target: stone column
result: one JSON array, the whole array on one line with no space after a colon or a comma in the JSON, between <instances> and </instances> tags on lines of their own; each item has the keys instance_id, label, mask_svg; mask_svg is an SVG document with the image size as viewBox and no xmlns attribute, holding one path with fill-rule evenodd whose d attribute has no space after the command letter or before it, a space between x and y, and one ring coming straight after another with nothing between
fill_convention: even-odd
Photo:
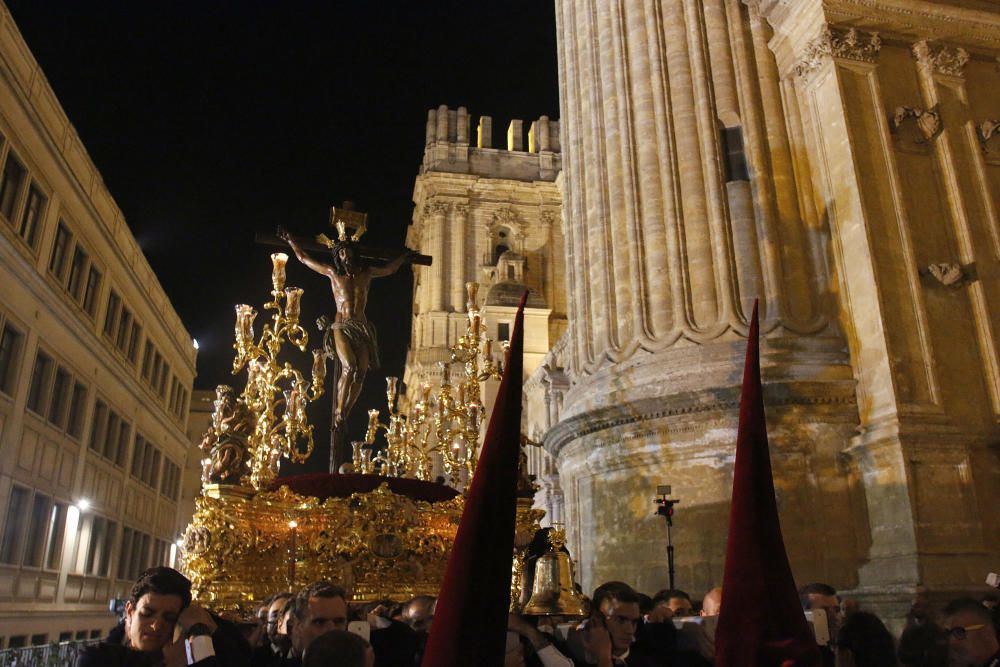
<instances>
[{"instance_id":1,"label":"stone column","mask_svg":"<svg viewBox=\"0 0 1000 667\"><path fill-rule=\"evenodd\" d=\"M997 304L996 282L972 276L971 266L991 276L997 267L996 220L983 171L964 72L968 52L918 39L910 46L883 41L878 34L828 23L824 2L805 0L794 16L772 2L760 3L774 29L767 43L777 60L782 101L796 154L792 166L803 191L813 193L807 215L827 218L834 242L831 247L841 312L857 385L858 433L851 438L842 458L859 524L871 528L854 536L861 557L853 592L884 617L902 616L912 593L923 588L943 598L953 597L976 580L971 574L1000 552L996 514L980 499L981 490L999 482L1000 460L985 444L997 436ZM917 23L900 23L891 6L873 3L869 20L896 33L936 33L947 24L954 34L976 39L976 30L1000 44L1000 15L965 11L920 13ZM1000 78L981 67L979 85L1000 85ZM953 511L941 512L942 497Z\"/></svg>"},{"instance_id":2,"label":"stone column","mask_svg":"<svg viewBox=\"0 0 1000 667\"><path fill-rule=\"evenodd\" d=\"M464 312L466 297L465 283L469 280L466 269L467 244L470 236L468 232L468 217L469 207L467 203L456 203L453 210L450 236L451 248L451 274L449 278L451 310L458 313Z\"/></svg>"},{"instance_id":3,"label":"stone column","mask_svg":"<svg viewBox=\"0 0 1000 667\"><path fill-rule=\"evenodd\" d=\"M444 310L444 293L448 267L445 252L446 218L449 211L448 204L438 201L431 201L426 206L425 234L429 243L430 253L434 259L430 270L428 292L429 292L428 311L435 312L440 312Z\"/></svg>"},{"instance_id":4,"label":"stone column","mask_svg":"<svg viewBox=\"0 0 1000 667\"><path fill-rule=\"evenodd\" d=\"M657 484L669 483L684 498L676 532L682 585L705 590L721 579L738 396L749 304L758 296L766 309L764 359L776 483L786 497L783 524L793 539L789 553L798 575L808 579L849 579L858 563L849 535L851 519L830 509L848 502L846 484L838 475L837 460L857 420L850 369L842 338L831 323L812 256L825 254L824 237L805 237L781 115L773 54L756 50L748 8L732 0L587 1L557 0L567 272L573 385L567 390L559 420L546 434L545 446L556 458L565 499L567 531L585 589L617 577L650 591L666 586L665 537L650 509ZM740 210L731 212L720 154L720 117L742 126L753 181L736 186ZM808 277L793 301L785 298L781 281ZM771 71L773 94L761 95L759 75ZM766 109L779 115L773 123L765 122ZM826 556L814 557L819 543Z\"/></svg>"}]
</instances>

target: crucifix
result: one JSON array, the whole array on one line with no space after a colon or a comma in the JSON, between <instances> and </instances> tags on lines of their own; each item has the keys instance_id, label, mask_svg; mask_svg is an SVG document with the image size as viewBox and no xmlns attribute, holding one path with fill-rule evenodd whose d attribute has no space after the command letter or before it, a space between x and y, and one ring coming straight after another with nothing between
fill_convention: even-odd
<instances>
[{"instance_id":1,"label":"crucifix","mask_svg":"<svg viewBox=\"0 0 1000 667\"><path fill-rule=\"evenodd\" d=\"M294 236L282 228L278 228L276 237L257 235L259 243L289 245L300 262L312 270L329 278L337 313L332 321L325 317L318 318L317 324L323 332L323 345L326 357L334 362L333 418L331 428L330 473L338 473L340 465L351 460L352 453L344 435L346 420L358 398L368 369L379 365L376 333L365 312L371 279L392 275L406 262L430 266L431 258L407 249L395 252L360 245L359 240L367 228L367 214L355 210L349 201L344 206L331 208L330 224L336 231L336 241L323 234L318 235L315 242L309 242ZM314 255L324 251L333 254L329 262L317 260Z\"/></svg>"}]
</instances>

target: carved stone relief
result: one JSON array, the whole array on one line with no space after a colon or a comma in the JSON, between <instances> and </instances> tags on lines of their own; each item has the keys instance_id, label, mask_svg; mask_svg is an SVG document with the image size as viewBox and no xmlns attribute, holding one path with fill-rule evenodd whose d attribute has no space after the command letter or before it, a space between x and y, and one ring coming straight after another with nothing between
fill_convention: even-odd
<instances>
[{"instance_id":1,"label":"carved stone relief","mask_svg":"<svg viewBox=\"0 0 1000 667\"><path fill-rule=\"evenodd\" d=\"M843 29L828 25L820 34L808 44L795 68L797 76L806 76L820 68L825 61L831 57L875 64L883 42L878 33L869 33L853 28Z\"/></svg>"},{"instance_id":2,"label":"carved stone relief","mask_svg":"<svg viewBox=\"0 0 1000 667\"><path fill-rule=\"evenodd\" d=\"M890 115L889 120L890 130L897 148L904 151L924 153L928 151L930 142L939 135L942 129L942 125L938 105L926 110L919 107L898 106Z\"/></svg>"},{"instance_id":3,"label":"carved stone relief","mask_svg":"<svg viewBox=\"0 0 1000 667\"><path fill-rule=\"evenodd\" d=\"M930 264L919 271L920 275L933 281L939 286L947 288L957 289L976 279L975 264L964 266L956 263L940 262Z\"/></svg>"},{"instance_id":4,"label":"carved stone relief","mask_svg":"<svg viewBox=\"0 0 1000 667\"><path fill-rule=\"evenodd\" d=\"M921 40L913 45L912 52L918 63L921 67L930 69L934 72L951 76L962 76L964 72L964 67L969 60L969 54L965 49L934 45L925 40Z\"/></svg>"},{"instance_id":5,"label":"carved stone relief","mask_svg":"<svg viewBox=\"0 0 1000 667\"><path fill-rule=\"evenodd\" d=\"M985 120L977 126L977 133L982 149L986 161L991 164L1000 164L1000 119Z\"/></svg>"},{"instance_id":6,"label":"carved stone relief","mask_svg":"<svg viewBox=\"0 0 1000 667\"><path fill-rule=\"evenodd\" d=\"M429 216L436 215L447 215L450 209L450 205L448 203L437 201L430 201L425 205L424 214Z\"/></svg>"}]
</instances>

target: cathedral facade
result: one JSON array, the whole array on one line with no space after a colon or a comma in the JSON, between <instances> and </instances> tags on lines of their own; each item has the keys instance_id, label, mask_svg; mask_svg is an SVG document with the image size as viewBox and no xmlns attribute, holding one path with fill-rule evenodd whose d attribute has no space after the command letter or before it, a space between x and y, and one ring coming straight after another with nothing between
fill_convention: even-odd
<instances>
[{"instance_id":1,"label":"cathedral facade","mask_svg":"<svg viewBox=\"0 0 1000 667\"><path fill-rule=\"evenodd\" d=\"M1000 13L985 1L667 0L659 3L556 0L561 122L540 118L526 147L517 120L508 129L508 151L490 149L491 119L480 120L477 140L465 110L431 110L409 244L435 256L435 267L421 269L415 292L415 324L407 380L427 378L462 324L463 282L478 279L495 299L491 328L509 318L514 284L533 287L525 375L526 435L545 444L529 454L549 519L565 523L583 589L618 578L651 592L667 586L665 526L653 512L657 486L668 483L679 500L674 531L679 587L698 593L722 581L742 364L751 305L760 299L764 387L773 469L786 545L798 583L826 581L889 618L899 618L916 591L945 597L973 589L1000 560L1000 519L990 510L1000 481L1000 69Z\"/></svg>"},{"instance_id":2,"label":"cathedral facade","mask_svg":"<svg viewBox=\"0 0 1000 667\"><path fill-rule=\"evenodd\" d=\"M651 591L666 584L663 527L652 514L656 485L669 482L680 499L675 530L680 587L701 591L721 580L731 486L741 361L752 302L760 299L764 392L782 527L797 581L826 581L892 618L918 589L949 596L980 583L1000 557L1000 522L992 508L1000 480L1000 260L999 13L993 3L835 0L671 0L658 3L558 0L557 7L569 323L564 369L570 381L556 422L545 434L545 448L556 459L570 538L585 589L608 579L623 579Z\"/></svg>"}]
</instances>

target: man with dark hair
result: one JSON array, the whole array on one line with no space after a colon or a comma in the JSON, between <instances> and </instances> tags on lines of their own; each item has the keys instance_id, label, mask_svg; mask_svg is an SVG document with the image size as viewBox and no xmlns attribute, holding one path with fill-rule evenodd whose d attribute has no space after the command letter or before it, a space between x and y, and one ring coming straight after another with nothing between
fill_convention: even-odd
<instances>
[{"instance_id":1,"label":"man with dark hair","mask_svg":"<svg viewBox=\"0 0 1000 667\"><path fill-rule=\"evenodd\" d=\"M269 603L266 609L265 636L263 643L254 650L251 663L255 667L276 667L281 664L288 654L291 648L291 643L288 635L280 631L282 617L293 595L288 592L281 592L268 597L265 601Z\"/></svg>"},{"instance_id":2,"label":"man with dark hair","mask_svg":"<svg viewBox=\"0 0 1000 667\"><path fill-rule=\"evenodd\" d=\"M662 606L654 609L644 621L640 608L641 596L628 585L618 580L600 585L594 592L590 616L587 621L586 628L570 635L568 646L576 665L624 665L628 667L665 667L673 664L676 650L676 631L672 621L672 614L668 608Z\"/></svg>"},{"instance_id":3,"label":"man with dark hair","mask_svg":"<svg viewBox=\"0 0 1000 667\"><path fill-rule=\"evenodd\" d=\"M1000 646L990 610L972 598L959 598L949 603L944 610L944 629L948 636L948 650L949 664L956 667L1000 667Z\"/></svg>"},{"instance_id":4,"label":"man with dark hair","mask_svg":"<svg viewBox=\"0 0 1000 667\"><path fill-rule=\"evenodd\" d=\"M303 667L329 667L333 665L337 667L374 667L375 661L373 650L370 644L361 637L355 634L340 630L333 630L317 637L308 647L303 662Z\"/></svg>"},{"instance_id":5,"label":"man with dark hair","mask_svg":"<svg viewBox=\"0 0 1000 667\"><path fill-rule=\"evenodd\" d=\"M804 611L820 611L825 614L829 629L829 637L836 639L838 635L842 622L841 608L836 589L827 584L816 582L805 585L799 589L799 595ZM820 646L820 652L826 667L833 667L836 658L830 646Z\"/></svg>"},{"instance_id":6,"label":"man with dark hair","mask_svg":"<svg viewBox=\"0 0 1000 667\"><path fill-rule=\"evenodd\" d=\"M665 589L656 593L652 599L654 607L661 606L666 606L672 611L674 617L685 617L694 615L693 604L689 594L682 590L678 589Z\"/></svg>"},{"instance_id":7,"label":"man with dark hair","mask_svg":"<svg viewBox=\"0 0 1000 667\"><path fill-rule=\"evenodd\" d=\"M714 658L714 641L715 619L704 620L695 612L693 603L688 593L679 589L663 589L652 597L654 607L664 607L670 610L674 619L679 619L680 623L676 638L677 652L682 659L682 664L701 664Z\"/></svg>"},{"instance_id":8,"label":"man with dark hair","mask_svg":"<svg viewBox=\"0 0 1000 667\"><path fill-rule=\"evenodd\" d=\"M249 647L237 628L231 624L214 617L201 607L191 604L191 582L176 570L161 566L145 570L133 586L126 602L124 620L100 644L86 648L77 659L76 667L129 667L133 665L196 664L205 667L246 665L249 660ZM181 628L184 639L172 644L175 627Z\"/></svg>"},{"instance_id":9,"label":"man with dark hair","mask_svg":"<svg viewBox=\"0 0 1000 667\"><path fill-rule=\"evenodd\" d=\"M342 588L325 582L315 582L298 592L292 603L292 611L293 625L291 630L292 654L300 659L314 639L332 630L346 630L348 619L348 607L346 591Z\"/></svg>"},{"instance_id":10,"label":"man with dark hair","mask_svg":"<svg viewBox=\"0 0 1000 667\"><path fill-rule=\"evenodd\" d=\"M409 667L415 664L419 664L426 641L436 599L430 596L417 596L402 605L398 620L393 618L393 608L398 606L388 599L368 605L362 612L370 627L369 639L375 656L375 667ZM409 618L403 614L408 608ZM415 631L415 627L422 631Z\"/></svg>"}]
</instances>

